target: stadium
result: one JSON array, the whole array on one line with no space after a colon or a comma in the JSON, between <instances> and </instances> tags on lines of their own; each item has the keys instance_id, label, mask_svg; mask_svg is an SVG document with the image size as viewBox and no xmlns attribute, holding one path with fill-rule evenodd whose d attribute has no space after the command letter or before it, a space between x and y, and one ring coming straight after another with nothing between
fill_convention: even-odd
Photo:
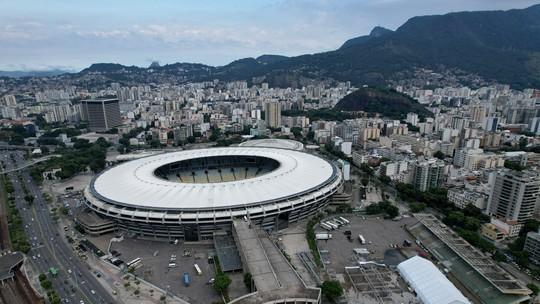
<instances>
[{"instance_id":1,"label":"stadium","mask_svg":"<svg viewBox=\"0 0 540 304\"><path fill-rule=\"evenodd\" d=\"M232 219L245 217L266 229L276 230L316 212L327 205L330 197L342 186L341 172L333 163L311 154L295 150L261 147L229 147L182 151L155 155L126 162L113 167L96 176L85 190L86 205L103 218L113 220L117 227L138 236L177 239L192 241L210 239L216 230L231 230Z\"/></svg>"}]
</instances>

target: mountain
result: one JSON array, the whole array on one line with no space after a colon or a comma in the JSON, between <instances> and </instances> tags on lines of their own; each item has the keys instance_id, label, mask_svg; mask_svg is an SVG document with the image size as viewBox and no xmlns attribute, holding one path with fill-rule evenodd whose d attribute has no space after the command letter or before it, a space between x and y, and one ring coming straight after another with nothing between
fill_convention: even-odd
<instances>
[{"instance_id":1,"label":"mountain","mask_svg":"<svg viewBox=\"0 0 540 304\"><path fill-rule=\"evenodd\" d=\"M75 76L98 74L105 80L127 81L131 80L187 82L192 81L203 81L215 79L232 80L265 81L274 86L304 86L314 79L332 79L340 81L349 81L358 86L365 84L372 85L385 85L388 80L400 78L403 73L410 72L416 68L424 68L436 70L453 69L480 76L486 80L509 84L516 88L540 87L540 5L535 5L528 8L503 11L485 11L452 13L444 15L413 17L396 30L392 31L379 27L374 28L370 35L357 37L347 41L337 50L321 53L291 57L275 55L264 55L257 58L248 58L240 59L223 66L214 67L201 64L177 63L149 69L111 64L95 64Z\"/></svg>"},{"instance_id":2,"label":"mountain","mask_svg":"<svg viewBox=\"0 0 540 304\"><path fill-rule=\"evenodd\" d=\"M415 67L436 68L442 66L449 68L457 68L466 72L478 74L488 80L493 80L519 87L540 87L540 4L525 9L502 11L465 12L442 15L418 17L412 18L394 32L371 38L363 43L353 45L330 52L294 57L274 65L273 69L301 70L305 73L342 80L349 80L356 84L382 84L396 73L409 70Z\"/></svg>"},{"instance_id":3,"label":"mountain","mask_svg":"<svg viewBox=\"0 0 540 304\"><path fill-rule=\"evenodd\" d=\"M271 64L285 60L289 58L290 57L279 55L262 55L256 58L256 59L259 63L264 64Z\"/></svg>"},{"instance_id":4,"label":"mountain","mask_svg":"<svg viewBox=\"0 0 540 304\"><path fill-rule=\"evenodd\" d=\"M70 73L71 71L62 70L58 69L52 69L54 70L32 71L0 71L0 77L11 77L15 78L22 77L44 77L55 76L67 73Z\"/></svg>"},{"instance_id":5,"label":"mountain","mask_svg":"<svg viewBox=\"0 0 540 304\"><path fill-rule=\"evenodd\" d=\"M379 113L383 116L398 119L404 119L409 112L413 112L425 117L428 116L432 116L433 114L415 100L408 96L389 89L367 87L363 87L345 96L336 105L334 109L346 111L361 111L369 113Z\"/></svg>"},{"instance_id":6,"label":"mountain","mask_svg":"<svg viewBox=\"0 0 540 304\"><path fill-rule=\"evenodd\" d=\"M383 27L378 26L374 28L373 28L369 35L361 36L347 40L340 48L341 49L353 46L365 44L365 43L374 38L378 38L388 34L393 33L393 31L385 28Z\"/></svg>"}]
</instances>

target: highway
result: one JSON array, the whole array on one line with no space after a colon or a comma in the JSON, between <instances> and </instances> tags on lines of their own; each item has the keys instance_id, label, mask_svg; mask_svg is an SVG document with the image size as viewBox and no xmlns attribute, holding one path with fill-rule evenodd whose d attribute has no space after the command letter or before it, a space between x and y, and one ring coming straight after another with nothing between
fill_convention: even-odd
<instances>
[{"instance_id":1,"label":"highway","mask_svg":"<svg viewBox=\"0 0 540 304\"><path fill-rule=\"evenodd\" d=\"M15 191L12 195L14 196L24 224L25 230L32 248L28 254L28 260L39 273L47 273L50 267L58 268L58 277L51 279L54 289L62 299L62 303L112 303L116 302L97 280L100 280L89 271L89 267L82 262L73 250L63 240L59 239L58 226L53 221L49 209L40 189L30 176L28 170L7 173L13 184ZM17 168L26 163L22 151L9 151L1 150L0 156L4 163L6 170ZM35 198L32 205L24 200L23 188L19 179L19 174L22 178L23 182L28 190ZM13 160L9 155L13 155Z\"/></svg>"},{"instance_id":2,"label":"highway","mask_svg":"<svg viewBox=\"0 0 540 304\"><path fill-rule=\"evenodd\" d=\"M59 157L61 155L49 155L44 157L43 157L29 161L24 162L22 165L9 169L3 170L5 171L0 172L0 174L4 174L12 172L21 170L32 166L41 162L43 162L55 157Z\"/></svg>"}]
</instances>

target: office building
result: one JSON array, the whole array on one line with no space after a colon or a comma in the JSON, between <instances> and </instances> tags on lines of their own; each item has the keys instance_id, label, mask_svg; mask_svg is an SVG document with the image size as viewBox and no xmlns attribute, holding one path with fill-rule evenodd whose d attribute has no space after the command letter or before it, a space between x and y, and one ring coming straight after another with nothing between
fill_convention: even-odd
<instances>
[{"instance_id":1,"label":"office building","mask_svg":"<svg viewBox=\"0 0 540 304\"><path fill-rule=\"evenodd\" d=\"M93 131L105 131L118 126L121 124L121 119L120 115L119 102L117 98L104 98L102 99L90 99L82 101L82 116L83 120L87 120L89 129Z\"/></svg>"},{"instance_id":2,"label":"office building","mask_svg":"<svg viewBox=\"0 0 540 304\"><path fill-rule=\"evenodd\" d=\"M532 218L536 207L538 195L540 191L540 180L535 172L529 171L523 171L503 170L496 175L493 183L488 205L488 209L489 213L498 218L504 220L511 220L523 223Z\"/></svg>"},{"instance_id":3,"label":"office building","mask_svg":"<svg viewBox=\"0 0 540 304\"><path fill-rule=\"evenodd\" d=\"M265 104L265 117L266 123L268 127L276 128L281 126L281 110L280 103L278 102L269 102Z\"/></svg>"}]
</instances>

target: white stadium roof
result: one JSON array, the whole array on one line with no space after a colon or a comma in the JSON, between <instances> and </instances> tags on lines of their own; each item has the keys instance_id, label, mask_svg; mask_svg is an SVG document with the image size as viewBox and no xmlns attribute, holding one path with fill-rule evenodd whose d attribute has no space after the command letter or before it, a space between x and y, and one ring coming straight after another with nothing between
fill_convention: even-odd
<instances>
[{"instance_id":1,"label":"white stadium roof","mask_svg":"<svg viewBox=\"0 0 540 304\"><path fill-rule=\"evenodd\" d=\"M278 148L294 150L300 151L304 149L303 143L294 140L286 139L277 139L269 138L267 139L263 139L251 140L243 142L238 146L245 147L259 147Z\"/></svg>"},{"instance_id":2,"label":"white stadium roof","mask_svg":"<svg viewBox=\"0 0 540 304\"><path fill-rule=\"evenodd\" d=\"M121 205L154 209L216 209L257 204L267 201L284 201L287 197L296 195L308 190L314 191L334 178L337 173L334 166L327 161L314 155L291 150L253 147L232 147L182 151L156 155L130 161L111 168L96 177L91 184L91 191L93 195L102 200ZM279 167L263 175L243 180L215 183L184 183L165 180L155 175L154 171L158 168L167 164L184 160L217 156L232 156L230 155L264 157L279 161Z\"/></svg>"},{"instance_id":3,"label":"white stadium roof","mask_svg":"<svg viewBox=\"0 0 540 304\"><path fill-rule=\"evenodd\" d=\"M411 286L416 292L422 303L427 304L470 304L470 302L441 272L433 263L419 256L415 256L399 264L397 267L401 275Z\"/></svg>"}]
</instances>

